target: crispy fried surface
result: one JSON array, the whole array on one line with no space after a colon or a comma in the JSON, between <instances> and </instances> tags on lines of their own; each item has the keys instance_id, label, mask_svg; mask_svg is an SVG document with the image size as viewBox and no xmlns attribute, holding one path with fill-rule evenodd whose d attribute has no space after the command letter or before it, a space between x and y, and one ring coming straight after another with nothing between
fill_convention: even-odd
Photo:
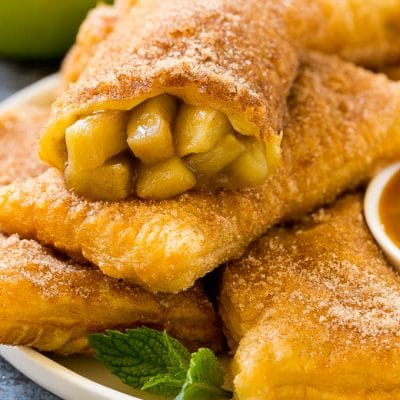
<instances>
[{"instance_id":1,"label":"crispy fried surface","mask_svg":"<svg viewBox=\"0 0 400 400\"><path fill-rule=\"evenodd\" d=\"M0 227L7 233L18 233L27 238L34 238L68 252L82 255L98 266L108 275L134 280L155 291L177 291L191 286L196 279L226 260L240 257L246 246L276 222L303 214L317 206L332 201L341 191L355 186L368 177L378 165L400 155L400 128L399 123L400 95L398 83L389 82L383 75L375 75L328 56L311 55L305 60L288 102L289 112L285 125L282 166L261 188L212 194L202 193L189 193L172 200L157 202L134 200L113 203L88 201L66 191L62 177L54 170L50 170L38 178L11 185L0 190Z\"/></svg>"},{"instance_id":2,"label":"crispy fried surface","mask_svg":"<svg viewBox=\"0 0 400 400\"><path fill-rule=\"evenodd\" d=\"M361 196L351 195L340 200L330 209L322 209L292 228L275 228L253 245L241 260L227 266L223 275L221 299L221 312L231 337L240 342L233 363L234 381L237 399L266 399L309 400L332 399L348 400L397 399L400 394L400 277L392 269L371 236L363 220Z\"/></svg>"},{"instance_id":3,"label":"crispy fried surface","mask_svg":"<svg viewBox=\"0 0 400 400\"><path fill-rule=\"evenodd\" d=\"M37 154L37 143L40 130L49 113L47 108L28 106L24 106L24 111L21 115L20 110L10 111L0 117L0 164L1 168L0 175L0 185L6 185L16 180L20 180L39 175L47 169L47 166L38 159Z\"/></svg>"},{"instance_id":4,"label":"crispy fried surface","mask_svg":"<svg viewBox=\"0 0 400 400\"><path fill-rule=\"evenodd\" d=\"M289 34L289 38L302 49L313 49L326 53L337 54L342 58L360 64L376 68L386 65L400 62L400 40L399 33L400 11L400 0L346 0L342 1L332 0L296 0L276 2L268 0L264 2L264 7L270 7L270 3L281 3L278 9L278 15L283 17L284 25ZM123 13L136 4L134 0L120 0L116 2L117 12Z\"/></svg>"},{"instance_id":5,"label":"crispy fried surface","mask_svg":"<svg viewBox=\"0 0 400 400\"><path fill-rule=\"evenodd\" d=\"M101 5L90 13L80 30L77 41L64 62L63 75L67 82L75 82L88 64L91 65L79 84L61 99L55 107L53 119L79 108L80 112L117 101L141 96L149 91L160 92L168 87L175 88L187 85L188 97L194 96L191 87L198 79L203 93L198 102L223 109L228 106L220 102L230 102L231 111L254 107L253 113L261 130L276 129L282 116L284 100L294 76L297 64L295 47L337 54L345 59L376 68L400 62L400 0L348 0L339 2L335 0L296 0L289 2L263 1L255 0L239 2L230 0L165 2L159 0L141 1L121 0L113 7ZM118 31L109 37L116 26ZM99 46L99 55L95 54Z\"/></svg>"},{"instance_id":6,"label":"crispy fried surface","mask_svg":"<svg viewBox=\"0 0 400 400\"><path fill-rule=\"evenodd\" d=\"M0 234L0 343L31 346L44 351L53 351L64 354L88 352L87 333L100 332L106 329L123 329L144 324L168 331L192 349L202 346L211 347L218 351L222 346L222 336L216 315L200 284L177 295L154 295L135 285L108 278L97 269L87 265L80 265L64 256L57 255L32 240L21 240L16 234L8 238ZM10 111L0 116L0 184L6 184L14 180L37 175L46 168L38 159L34 147L39 129L48 113L48 108L24 107L24 113Z\"/></svg>"},{"instance_id":7,"label":"crispy fried surface","mask_svg":"<svg viewBox=\"0 0 400 400\"><path fill-rule=\"evenodd\" d=\"M130 109L145 99L165 92L179 96L187 103L207 106L221 111L245 128L246 134L254 135L276 144L277 132L281 127L286 98L295 75L298 62L295 47L286 37L279 3L271 2L267 7L263 0L199 0L189 1L138 0L119 19L113 30L99 46L78 81L59 97L53 105L51 118L43 131L40 151L41 157L54 166L60 167L49 155L49 147L60 137L77 116L97 110L112 109Z\"/></svg>"},{"instance_id":8,"label":"crispy fried surface","mask_svg":"<svg viewBox=\"0 0 400 400\"><path fill-rule=\"evenodd\" d=\"M66 354L88 352L87 334L95 332L101 332L107 329L122 329L144 325L166 330L192 349L202 346L212 347L217 351L221 350L222 338L217 319L212 306L199 285L177 295L154 295L137 286L106 277L102 272L89 266L83 266L57 256L34 241L20 240L18 236L5 237L0 234L0 343L5 344L32 346L40 350L56 352Z\"/></svg>"},{"instance_id":9,"label":"crispy fried surface","mask_svg":"<svg viewBox=\"0 0 400 400\"><path fill-rule=\"evenodd\" d=\"M302 48L318 50L327 53L336 54L347 60L370 67L378 68L386 65L400 62L400 0L346 0L342 1L332 0L294 0L285 3L285 25L289 32L289 36L299 43Z\"/></svg>"},{"instance_id":10,"label":"crispy fried surface","mask_svg":"<svg viewBox=\"0 0 400 400\"><path fill-rule=\"evenodd\" d=\"M90 59L95 53L99 44L111 33L114 28L117 17L117 13L115 8L104 4L100 4L90 12L81 26L74 45L68 53L63 62L61 70L61 74L65 85L77 81L80 75L87 65Z\"/></svg>"}]
</instances>

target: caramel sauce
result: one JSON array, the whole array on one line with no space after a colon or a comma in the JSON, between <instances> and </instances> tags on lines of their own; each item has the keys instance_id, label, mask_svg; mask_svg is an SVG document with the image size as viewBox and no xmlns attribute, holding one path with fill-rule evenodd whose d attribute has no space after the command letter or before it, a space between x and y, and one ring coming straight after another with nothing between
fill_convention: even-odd
<instances>
[{"instance_id":1,"label":"caramel sauce","mask_svg":"<svg viewBox=\"0 0 400 400\"><path fill-rule=\"evenodd\" d=\"M393 175L393 176L386 185L381 196L379 206L379 213L385 232L398 247L400 247L400 170Z\"/></svg>"}]
</instances>

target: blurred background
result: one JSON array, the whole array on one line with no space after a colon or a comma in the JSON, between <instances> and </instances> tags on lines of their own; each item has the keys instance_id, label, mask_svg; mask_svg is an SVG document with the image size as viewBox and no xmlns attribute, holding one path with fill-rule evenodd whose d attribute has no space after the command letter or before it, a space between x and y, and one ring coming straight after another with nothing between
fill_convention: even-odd
<instances>
[{"instance_id":1,"label":"blurred background","mask_svg":"<svg viewBox=\"0 0 400 400\"><path fill-rule=\"evenodd\" d=\"M0 0L0 100L4 99L17 90L26 86L44 76L56 71L64 55L74 41L79 26L89 10L97 4L97 0ZM112 0L103 0L104 3L112 3Z\"/></svg>"},{"instance_id":2,"label":"blurred background","mask_svg":"<svg viewBox=\"0 0 400 400\"><path fill-rule=\"evenodd\" d=\"M74 41L79 26L89 10L96 5L97 0L0 0L0 101L33 82L58 70L61 60ZM42 389L17 371L0 357L0 399L15 400L29 399L42 400L54 400L56 397ZM109 3L113 1L102 1Z\"/></svg>"}]
</instances>

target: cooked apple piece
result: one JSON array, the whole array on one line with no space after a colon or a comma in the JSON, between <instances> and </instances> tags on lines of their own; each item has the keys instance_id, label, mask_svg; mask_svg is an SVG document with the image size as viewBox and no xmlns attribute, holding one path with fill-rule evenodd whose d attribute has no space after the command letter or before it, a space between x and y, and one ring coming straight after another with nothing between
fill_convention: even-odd
<instances>
[{"instance_id":1,"label":"cooked apple piece","mask_svg":"<svg viewBox=\"0 0 400 400\"><path fill-rule=\"evenodd\" d=\"M180 108L176 119L175 128L175 135L177 147L177 151L180 156L184 156L193 153L201 153L206 152L212 149L222 137L230 133L233 129L226 115L216 110L205 107L200 107L183 104Z\"/></svg>"},{"instance_id":2,"label":"cooked apple piece","mask_svg":"<svg viewBox=\"0 0 400 400\"><path fill-rule=\"evenodd\" d=\"M282 152L281 154L282 149L280 144L282 139L281 136L276 136L275 139L276 143L271 143L267 145L265 145L265 152L268 168L268 174L270 174L276 170L281 164L282 156Z\"/></svg>"},{"instance_id":3,"label":"cooked apple piece","mask_svg":"<svg viewBox=\"0 0 400 400\"><path fill-rule=\"evenodd\" d=\"M76 171L87 169L92 169L103 165L106 160L128 148L127 142L126 123L126 113L118 111L105 111L96 113L80 119L66 129L65 137L66 141L68 157L68 165Z\"/></svg>"},{"instance_id":4,"label":"cooked apple piece","mask_svg":"<svg viewBox=\"0 0 400 400\"><path fill-rule=\"evenodd\" d=\"M246 150L235 159L224 171L229 178L229 188L240 188L259 185L264 182L268 174L268 167L265 153L264 144L263 142L253 139L247 139L245 142L246 146Z\"/></svg>"},{"instance_id":5,"label":"cooked apple piece","mask_svg":"<svg viewBox=\"0 0 400 400\"><path fill-rule=\"evenodd\" d=\"M175 97L165 94L147 100L132 110L129 115L127 133L128 131L128 144L133 153L144 163L150 165L158 163L167 159L174 155L174 151L173 140L171 130L171 124L175 116L177 106Z\"/></svg>"},{"instance_id":6,"label":"cooked apple piece","mask_svg":"<svg viewBox=\"0 0 400 400\"><path fill-rule=\"evenodd\" d=\"M237 139L233 133L230 133L222 138L216 145L214 148L207 152L203 153L189 155L186 159L187 164L198 174L208 177L214 176L216 174L236 159L239 155L245 151L246 147Z\"/></svg>"},{"instance_id":7,"label":"cooked apple piece","mask_svg":"<svg viewBox=\"0 0 400 400\"><path fill-rule=\"evenodd\" d=\"M72 165L68 165L65 171L66 184L68 188L72 189L78 193L97 200L121 200L126 198L130 195L133 178L132 167L130 156L117 156L111 159L101 166L93 169L81 170L76 170Z\"/></svg>"},{"instance_id":8,"label":"cooked apple piece","mask_svg":"<svg viewBox=\"0 0 400 400\"><path fill-rule=\"evenodd\" d=\"M196 183L196 179L194 175L181 159L175 156L174 156L169 159L153 166L148 166L142 165L139 169L136 191L138 196L142 198L159 200L169 198L185 192L194 187Z\"/></svg>"}]
</instances>

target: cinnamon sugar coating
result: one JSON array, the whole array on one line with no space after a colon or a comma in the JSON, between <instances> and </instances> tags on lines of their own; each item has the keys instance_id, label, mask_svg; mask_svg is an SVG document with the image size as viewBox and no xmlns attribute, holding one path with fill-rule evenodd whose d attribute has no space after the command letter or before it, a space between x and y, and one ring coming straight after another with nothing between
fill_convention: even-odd
<instances>
[{"instance_id":1,"label":"cinnamon sugar coating","mask_svg":"<svg viewBox=\"0 0 400 400\"><path fill-rule=\"evenodd\" d=\"M39 175L48 168L45 164L38 159L37 154L37 149L39 134L44 122L48 116L49 112L48 108L29 106L24 105L23 113L18 110L11 110L0 117L0 164L1 168L0 175L0 185L10 184L16 180L20 180Z\"/></svg>"},{"instance_id":2,"label":"cinnamon sugar coating","mask_svg":"<svg viewBox=\"0 0 400 400\"><path fill-rule=\"evenodd\" d=\"M13 184L0 190L0 228L9 233L18 233L26 238L34 238L63 250L86 258L102 269L107 275L136 281L154 291L178 291L191 286L197 278L214 269L218 264L241 256L248 244L263 234L273 224L305 213L320 205L331 201L342 191L355 186L369 177L378 166L400 156L400 85L387 80L384 76L370 73L333 57L314 54L305 57L288 101L289 112L284 129L282 166L261 187L239 191L185 194L175 199L158 202L133 200L118 202L98 202L85 200L67 191L61 175L56 170L50 170L37 178Z\"/></svg>"},{"instance_id":3,"label":"cinnamon sugar coating","mask_svg":"<svg viewBox=\"0 0 400 400\"><path fill-rule=\"evenodd\" d=\"M120 17L112 32L100 44L78 81L60 96L53 105L50 120L43 132L40 150L42 158L51 164L60 167L49 155L51 146L61 139L67 126L79 115L106 109L130 109L147 98L163 93L174 94L190 104L207 106L223 112L229 117L234 127L240 126L239 132L263 138L268 142L275 144L281 126L286 97L295 76L298 62L295 49L286 36L278 3L272 2L266 7L262 0L216 1L203 0L185 1L139 0Z\"/></svg>"},{"instance_id":4,"label":"cinnamon sugar coating","mask_svg":"<svg viewBox=\"0 0 400 400\"><path fill-rule=\"evenodd\" d=\"M111 33L114 28L115 23L117 19L117 13L114 7L100 3L97 7L90 11L81 26L74 45L70 50L64 60L61 67L61 73L64 85L74 82L78 79L81 73L86 67L90 59L95 53L99 44Z\"/></svg>"},{"instance_id":5,"label":"cinnamon sugar coating","mask_svg":"<svg viewBox=\"0 0 400 400\"><path fill-rule=\"evenodd\" d=\"M322 398L347 400L398 399L400 391L400 278L389 264L373 239L363 219L362 210L362 195L351 195L340 200L331 208L318 211L293 227L273 229L251 247L242 259L226 266L223 275L220 310L233 346L239 343L233 364L236 399L305 399L318 400Z\"/></svg>"},{"instance_id":6,"label":"cinnamon sugar coating","mask_svg":"<svg viewBox=\"0 0 400 400\"><path fill-rule=\"evenodd\" d=\"M16 235L7 238L0 233L0 343L11 345L25 345L44 351L49 351L65 354L90 352L87 336L91 333L113 329L122 330L144 325L167 331L176 338L193 350L199 347L210 347L217 351L222 350L222 335L216 315L200 284L176 295L170 294L154 295L136 285L109 278L96 268L75 263L65 257L59 257L35 241L22 240Z\"/></svg>"},{"instance_id":7,"label":"cinnamon sugar coating","mask_svg":"<svg viewBox=\"0 0 400 400\"><path fill-rule=\"evenodd\" d=\"M383 66L400 62L400 0L346 0L342 1L332 0L292 0L287 2L283 1L284 5L284 18L289 36L295 40L302 49L317 50L327 53L339 55L343 59L376 69Z\"/></svg>"},{"instance_id":8,"label":"cinnamon sugar coating","mask_svg":"<svg viewBox=\"0 0 400 400\"><path fill-rule=\"evenodd\" d=\"M22 240L16 234L9 237L0 234L0 344L30 346L43 351L52 351L65 354L90 352L87 337L88 333L101 332L107 329L122 329L145 325L166 330L193 350L203 346L221 351L223 339L217 316L200 283L185 292L174 295L155 295L138 286L107 277L101 271L87 263L74 262L65 255L56 253L32 240ZM38 159L34 150L39 130L48 114L49 108L24 106L23 114L19 108L0 115L0 185L37 176L47 168Z\"/></svg>"},{"instance_id":9,"label":"cinnamon sugar coating","mask_svg":"<svg viewBox=\"0 0 400 400\"><path fill-rule=\"evenodd\" d=\"M346 59L377 67L399 59L400 38L398 26L400 21L400 0L373 1L347 0L339 3L334 0L298 0L287 2L277 1L245 0L206 0L165 2L160 0L140 1L121 0L114 7L102 6L92 12L82 26L75 45L65 61L63 75L67 82L80 81L71 87L58 99L40 140L40 157L62 172L71 152L65 142L65 130L79 119L96 111L113 109L128 110L149 98L167 92L180 98L186 103L213 108L227 115L234 130L244 135L255 136L265 142L267 167L257 182L250 184L222 172L214 181L208 180L195 186L194 191L200 188L211 190L246 187L258 184L269 175L279 161L282 123L288 93L296 74L301 51L312 48L325 52L338 54ZM67 175L68 187L95 199L119 200L134 195L159 199L167 197L161 190L139 191L125 183L123 194L106 195L102 192L96 196L81 182L71 183L71 167ZM191 182L173 190L167 183L169 198L194 188L192 175ZM91 186L101 186L99 179L95 179ZM179 142L179 132L174 132L175 142ZM92 170L84 182L95 174ZM161 155L164 148L160 146Z\"/></svg>"},{"instance_id":10,"label":"cinnamon sugar coating","mask_svg":"<svg viewBox=\"0 0 400 400\"><path fill-rule=\"evenodd\" d=\"M256 1L238 2L229 1L164 2L160 1L142 2L121 0L113 7L101 5L90 13L81 28L76 43L68 55L63 66L63 74L66 82L75 82L88 64L92 65L79 86L72 90L76 93L59 102L54 116L76 106L83 100L82 108L94 106L87 97L99 95L102 78L114 86L95 101L116 100L117 97L141 95L140 91L151 90L157 91L170 74L178 73L181 84L193 84L203 91L212 81L216 81L214 98L223 94L218 88L225 88L226 92L236 93L240 88L262 94L267 101L268 124L276 128L276 116L282 113L282 108L274 108L286 97L288 88L293 79L297 63L294 59L294 47L338 54L344 59L375 68L400 61L400 0L347 0L339 3L334 0L275 2ZM119 80L121 85L130 79L132 84L141 86L135 93L123 88L116 89ZM141 64L149 64L159 72L149 72L147 68L137 68ZM238 81L238 87L226 79L230 74ZM117 25L118 33L106 40ZM95 55L98 45L105 41L99 51L100 55ZM236 16L237 22L233 23L229 12ZM287 39L291 43L283 44L283 39ZM189 72L193 67L199 73ZM215 99L209 105L219 101ZM240 85L243 80L247 85ZM259 56L265 60L260 62Z\"/></svg>"},{"instance_id":11,"label":"cinnamon sugar coating","mask_svg":"<svg viewBox=\"0 0 400 400\"><path fill-rule=\"evenodd\" d=\"M347 0L340 3L334 0L294 0L290 2L282 2L278 13L283 16L284 26L288 31L290 39L299 44L299 47L340 55L343 59L376 68L400 62L400 41L399 37L400 4L399 0L386 0L378 2L374 0ZM114 28L120 18L135 6L135 1L127 0L115 1L115 7L101 5L91 12L82 25L75 45L67 56L63 66L64 78L66 82L75 82L84 70L89 60L94 54L98 44L102 42ZM268 3L264 1L264 7L269 7Z\"/></svg>"}]
</instances>

